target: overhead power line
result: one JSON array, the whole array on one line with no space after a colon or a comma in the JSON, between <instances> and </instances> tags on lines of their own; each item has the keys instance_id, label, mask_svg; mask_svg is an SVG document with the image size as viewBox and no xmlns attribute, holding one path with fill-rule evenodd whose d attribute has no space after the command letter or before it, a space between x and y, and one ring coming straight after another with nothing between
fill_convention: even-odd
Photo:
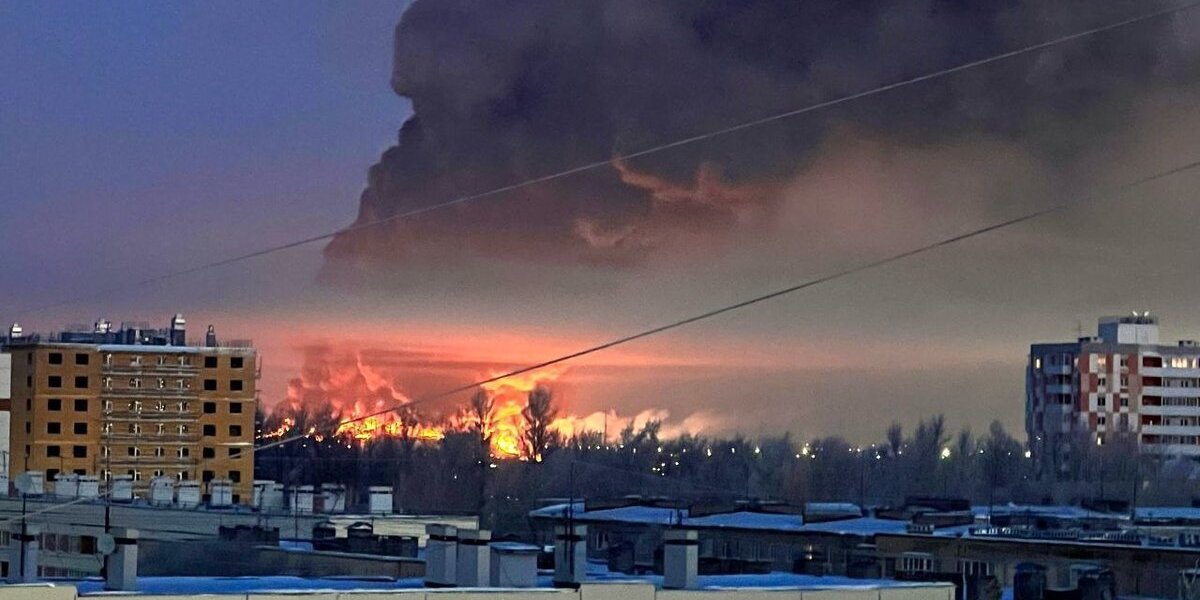
<instances>
[{"instance_id":1,"label":"overhead power line","mask_svg":"<svg viewBox=\"0 0 1200 600\"><path fill-rule=\"evenodd\" d=\"M352 419L340 422L339 426L386 414L395 410L433 401L477 388L484 385L589 355L728 313L736 311L866 271L882 267L999 230L1030 221L1074 206L1112 197L1128 190L1200 167L1200 160L1196 160L1131 181L1101 193L1064 201L1039 209L869 262L864 263L697 314L534 364L509 371L501 374L393 406ZM262 450L307 438L311 434L301 434L257 447Z\"/></svg>"},{"instance_id":2,"label":"overhead power line","mask_svg":"<svg viewBox=\"0 0 1200 600\"><path fill-rule=\"evenodd\" d=\"M1065 44L1084 38L1194 9L1200 5L1200 0L1136 16L991 56L874 87L869 89L691 136L599 160L481 192L460 197L373 220L357 223L330 231L179 270L164 273L97 292L87 296L106 295L214 269L314 243L331 239L340 234L353 232L492 197L598 169L613 166L620 162L642 157L755 128L917 84ZM20 316L80 302L83 298L79 297L28 307L16 312Z\"/></svg>"}]
</instances>

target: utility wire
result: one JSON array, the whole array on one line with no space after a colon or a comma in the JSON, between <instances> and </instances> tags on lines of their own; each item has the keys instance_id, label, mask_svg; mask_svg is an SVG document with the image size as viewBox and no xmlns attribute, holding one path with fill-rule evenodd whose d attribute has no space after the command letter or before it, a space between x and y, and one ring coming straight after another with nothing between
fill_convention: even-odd
<instances>
[{"instance_id":1,"label":"utility wire","mask_svg":"<svg viewBox=\"0 0 1200 600\"><path fill-rule=\"evenodd\" d=\"M330 239L340 234L352 232L491 197L610 166L623 162L747 130L909 86L1061 45L1098 34L1184 12L1200 6L1200 0L1144 14L1113 23L1092 28L951 67L919 75L850 94L665 143L595 161L530 179L369 221L355 223L345 227L249 252L101 290L91 296L111 294L217 268ZM17 314L24 315L79 302L84 298L78 297L17 310Z\"/></svg>"},{"instance_id":2,"label":"utility wire","mask_svg":"<svg viewBox=\"0 0 1200 600\"><path fill-rule=\"evenodd\" d=\"M477 388L484 385L592 354L744 308L866 271L878 268L992 232L1030 221L1077 205L1090 203L1115 196L1128 190L1200 167L1199 159L1178 166L1130 181L1100 193L1052 204L1047 207L994 223L879 259L834 272L780 289L717 308L534 364L519 368L469 384L463 385L341 422L339 426L386 414L395 410L433 401ZM305 433L260 446L255 449L260 451L309 437L314 434Z\"/></svg>"}]
</instances>

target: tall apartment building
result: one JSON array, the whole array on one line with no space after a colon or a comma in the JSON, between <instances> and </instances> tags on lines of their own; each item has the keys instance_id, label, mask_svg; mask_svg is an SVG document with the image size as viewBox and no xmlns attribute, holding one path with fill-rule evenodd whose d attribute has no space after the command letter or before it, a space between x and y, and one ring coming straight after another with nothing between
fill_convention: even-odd
<instances>
[{"instance_id":1,"label":"tall apartment building","mask_svg":"<svg viewBox=\"0 0 1200 600\"><path fill-rule=\"evenodd\" d=\"M1084 442L1102 445L1115 434L1123 433L1134 437L1142 450L1165 455L1200 457L1200 343L1185 339L1174 345L1159 344L1158 320L1145 313L1122 317L1100 318L1097 336L1080 338L1075 342L1031 345L1027 370L1026 427L1033 451L1044 459L1069 455L1071 445Z\"/></svg>"},{"instance_id":2,"label":"tall apartment building","mask_svg":"<svg viewBox=\"0 0 1200 600\"><path fill-rule=\"evenodd\" d=\"M97 475L103 483L115 475L131 475L136 490L146 491L151 478L164 476L184 480L231 480L235 501L248 502L252 492L257 370L256 353L248 342L219 343L211 325L202 343L187 342L184 317L176 315L167 329L153 330L141 324L123 324L119 329L101 319L91 331L66 332L47 337L23 335L15 325L2 348L11 358L11 475L42 470L49 482L58 472Z\"/></svg>"}]
</instances>

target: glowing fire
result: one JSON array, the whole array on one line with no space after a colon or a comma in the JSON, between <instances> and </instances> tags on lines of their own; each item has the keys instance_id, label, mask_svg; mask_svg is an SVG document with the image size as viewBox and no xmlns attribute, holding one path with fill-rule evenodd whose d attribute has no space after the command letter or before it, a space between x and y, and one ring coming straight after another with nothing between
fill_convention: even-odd
<instances>
[{"instance_id":1,"label":"glowing fire","mask_svg":"<svg viewBox=\"0 0 1200 600\"><path fill-rule=\"evenodd\" d=\"M363 442L384 437L388 437L424 441L440 441L445 435L443 427L428 426L417 423L407 424L392 411L381 415L367 417L357 421L358 415L349 415L339 426L335 432L335 437L351 438Z\"/></svg>"},{"instance_id":2,"label":"glowing fire","mask_svg":"<svg viewBox=\"0 0 1200 600\"><path fill-rule=\"evenodd\" d=\"M491 397L493 404L493 416L490 434L492 455L501 458L528 458L532 453L525 441L525 422L522 413L527 401L528 394L539 386L546 386L560 377L566 368L552 366L486 384L481 387ZM491 373L492 378L501 373Z\"/></svg>"},{"instance_id":3,"label":"glowing fire","mask_svg":"<svg viewBox=\"0 0 1200 600\"><path fill-rule=\"evenodd\" d=\"M271 431L262 433L259 439L268 439L281 438L292 430L295 425L295 420L291 417L284 417L278 427Z\"/></svg>"}]
</instances>

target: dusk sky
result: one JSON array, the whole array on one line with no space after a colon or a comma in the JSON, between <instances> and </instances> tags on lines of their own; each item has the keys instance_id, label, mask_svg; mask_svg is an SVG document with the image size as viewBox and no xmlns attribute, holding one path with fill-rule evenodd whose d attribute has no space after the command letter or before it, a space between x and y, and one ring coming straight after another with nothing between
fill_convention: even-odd
<instances>
[{"instance_id":1,"label":"dusk sky","mask_svg":"<svg viewBox=\"0 0 1200 600\"><path fill-rule=\"evenodd\" d=\"M184 313L196 336L211 322L225 338L252 338L263 356L263 404L388 391L395 397L416 397L923 244L1068 198L1081 197L1200 158L1200 10L1185 12L746 132L200 273L114 292L120 285L520 181L1099 26L1172 4L1129 0L1015 2L983 10L937 1L895 7L882 1L835 13L817 3L457 0L322 2L0 2L0 319L43 332L101 317L164 324L175 311ZM1161 318L1165 339L1200 338L1196 238L1200 176L1191 171L1120 195L566 365L548 378L568 415L663 418L666 431L829 434L876 440L887 425L944 412L951 425L983 430L993 418L1022 431L1025 356L1031 342L1069 340L1104 315L1147 309Z\"/></svg>"}]
</instances>

